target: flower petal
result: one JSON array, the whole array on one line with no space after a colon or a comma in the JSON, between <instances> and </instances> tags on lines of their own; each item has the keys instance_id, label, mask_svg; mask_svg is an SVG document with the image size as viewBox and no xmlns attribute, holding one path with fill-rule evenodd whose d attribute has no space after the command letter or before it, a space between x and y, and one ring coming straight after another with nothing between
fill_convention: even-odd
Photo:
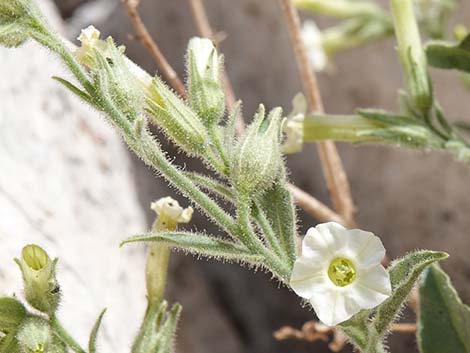
<instances>
[{"instance_id":1,"label":"flower petal","mask_svg":"<svg viewBox=\"0 0 470 353\"><path fill-rule=\"evenodd\" d=\"M385 269L380 265L371 268L365 271L360 271L351 289L352 296L359 306L364 309L370 309L376 307L390 296L392 291L389 275Z\"/></svg>"},{"instance_id":2,"label":"flower petal","mask_svg":"<svg viewBox=\"0 0 470 353\"><path fill-rule=\"evenodd\" d=\"M359 267L367 268L368 267L379 264L385 255L385 249L379 237L375 236L372 232L363 231L358 229L348 230L347 246L344 254L355 260Z\"/></svg>"},{"instance_id":3,"label":"flower petal","mask_svg":"<svg viewBox=\"0 0 470 353\"><path fill-rule=\"evenodd\" d=\"M351 298L350 289L348 288L344 288L334 287L334 285L326 285L322 286L317 286L315 292L310 299L310 301L320 321L329 326L334 326L351 318L354 314L358 313L361 309L357 304L356 301Z\"/></svg>"},{"instance_id":4,"label":"flower petal","mask_svg":"<svg viewBox=\"0 0 470 353\"><path fill-rule=\"evenodd\" d=\"M301 257L295 261L290 281L290 285L296 294L303 298L308 299L315 293L316 287L324 284L327 279L326 274L321 267L317 265L309 259Z\"/></svg>"},{"instance_id":5,"label":"flower petal","mask_svg":"<svg viewBox=\"0 0 470 353\"><path fill-rule=\"evenodd\" d=\"M344 227L337 223L333 222L326 223L320 224L313 228L309 229L303 241L302 255L314 259L320 257L330 259L347 244L348 232Z\"/></svg>"}]
</instances>

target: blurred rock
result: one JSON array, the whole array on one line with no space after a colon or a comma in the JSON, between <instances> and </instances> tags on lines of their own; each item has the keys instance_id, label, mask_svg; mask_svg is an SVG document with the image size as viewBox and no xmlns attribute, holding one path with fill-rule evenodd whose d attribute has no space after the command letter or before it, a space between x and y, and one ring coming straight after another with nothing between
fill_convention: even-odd
<instances>
[{"instance_id":1,"label":"blurred rock","mask_svg":"<svg viewBox=\"0 0 470 353\"><path fill-rule=\"evenodd\" d=\"M63 299L59 314L65 326L85 345L92 326L98 314L104 307L108 308L99 342L104 351L122 351L130 345L132 336L138 327L144 308L143 258L141 249L118 249L119 240L130 234L147 230L144 216L135 196L136 191L129 159L121 140L96 112L86 107L51 79L52 75L70 76L62 70L63 65L50 54L34 43L30 42L20 48L12 50L0 48L1 73L0 94L2 101L0 108L0 260L0 290L6 294L21 293L21 275L12 259L19 256L23 245L36 243L44 247L52 257L59 257L58 277L63 293ZM43 6L48 6L48 17L60 23L48 1L42 1Z\"/></svg>"}]
</instances>

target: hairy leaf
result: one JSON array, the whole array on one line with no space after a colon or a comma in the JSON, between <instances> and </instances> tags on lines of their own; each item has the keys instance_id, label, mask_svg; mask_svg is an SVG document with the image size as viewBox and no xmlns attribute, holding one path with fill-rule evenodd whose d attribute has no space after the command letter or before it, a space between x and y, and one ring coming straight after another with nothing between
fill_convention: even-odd
<instances>
[{"instance_id":1,"label":"hairy leaf","mask_svg":"<svg viewBox=\"0 0 470 353\"><path fill-rule=\"evenodd\" d=\"M89 353L96 353L96 345L97 337L101 324L104 315L107 309L103 309L99 315L94 325L90 334L89 341L88 345Z\"/></svg>"},{"instance_id":2,"label":"hairy leaf","mask_svg":"<svg viewBox=\"0 0 470 353\"><path fill-rule=\"evenodd\" d=\"M438 265L433 265L424 272L419 284L420 301L418 325L418 341L421 353L439 353L443 352L462 353L470 353L470 307L463 303L452 285L448 276Z\"/></svg>"},{"instance_id":3,"label":"hairy leaf","mask_svg":"<svg viewBox=\"0 0 470 353\"><path fill-rule=\"evenodd\" d=\"M244 246L238 244L202 234L190 232L176 232L168 232L152 233L134 236L123 241L121 245L134 242L142 242L153 241L162 243L172 247L178 249L197 255L209 257L220 258L230 260L238 260L250 263L259 263L263 261L260 256L251 254Z\"/></svg>"},{"instance_id":4,"label":"hairy leaf","mask_svg":"<svg viewBox=\"0 0 470 353\"><path fill-rule=\"evenodd\" d=\"M76 95L80 98L87 102L89 104L93 106L95 105L93 101L93 100L88 93L82 90L67 80L60 77L54 76L52 78L61 84L66 88Z\"/></svg>"},{"instance_id":5,"label":"hairy leaf","mask_svg":"<svg viewBox=\"0 0 470 353\"><path fill-rule=\"evenodd\" d=\"M14 298L8 297L2 297L0 300L0 331L6 333L16 329L28 315L26 309L23 304Z\"/></svg>"},{"instance_id":6,"label":"hairy leaf","mask_svg":"<svg viewBox=\"0 0 470 353\"><path fill-rule=\"evenodd\" d=\"M184 174L196 184L205 189L212 192L217 195L228 201L233 203L235 199L233 192L228 186L217 180L208 176L194 172L184 172Z\"/></svg>"},{"instance_id":7,"label":"hairy leaf","mask_svg":"<svg viewBox=\"0 0 470 353\"><path fill-rule=\"evenodd\" d=\"M423 250L410 253L401 259L393 262L389 269L390 278L392 286L392 295L383 303L378 307L376 316L373 321L373 325L379 335L384 334L387 329L399 313L402 306L405 302L416 281L423 270L432 263L448 258L447 254L443 252Z\"/></svg>"},{"instance_id":8,"label":"hairy leaf","mask_svg":"<svg viewBox=\"0 0 470 353\"><path fill-rule=\"evenodd\" d=\"M276 181L273 186L261 196L259 206L264 212L273 230L280 242L281 246L286 254L290 263L292 265L296 258L296 244L295 240L296 236L295 209L293 205L292 195L290 193L286 188L283 181Z\"/></svg>"}]
</instances>

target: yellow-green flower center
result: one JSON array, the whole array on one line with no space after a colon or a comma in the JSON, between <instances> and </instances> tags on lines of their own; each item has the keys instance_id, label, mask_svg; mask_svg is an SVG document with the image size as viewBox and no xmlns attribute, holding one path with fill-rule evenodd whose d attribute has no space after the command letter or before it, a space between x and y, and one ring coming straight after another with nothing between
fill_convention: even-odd
<instances>
[{"instance_id":1,"label":"yellow-green flower center","mask_svg":"<svg viewBox=\"0 0 470 353\"><path fill-rule=\"evenodd\" d=\"M356 270L352 262L345 258L339 257L332 260L329 266L328 271L328 275L331 281L337 286L342 287L346 286L350 284L355 280L356 274Z\"/></svg>"}]
</instances>

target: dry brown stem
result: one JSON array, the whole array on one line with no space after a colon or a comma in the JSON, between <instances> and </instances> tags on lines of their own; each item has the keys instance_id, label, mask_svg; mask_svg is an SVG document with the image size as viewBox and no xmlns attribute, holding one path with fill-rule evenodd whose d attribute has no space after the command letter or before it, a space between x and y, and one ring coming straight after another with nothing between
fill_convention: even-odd
<instances>
[{"instance_id":1,"label":"dry brown stem","mask_svg":"<svg viewBox=\"0 0 470 353\"><path fill-rule=\"evenodd\" d=\"M140 0L123 0L123 3L127 11L128 15L136 33L135 39L141 41L152 57L169 83L178 93L181 97L186 98L186 91L183 83L180 79L177 74L168 62L157 44L149 33L138 12L138 7L140 4Z\"/></svg>"},{"instance_id":2,"label":"dry brown stem","mask_svg":"<svg viewBox=\"0 0 470 353\"><path fill-rule=\"evenodd\" d=\"M348 180L346 175L335 144L331 141L326 141L318 143L318 149L323 171L334 209L342 216L345 221L347 226L354 227L356 224L354 218L355 209ZM288 29L296 59L299 73L302 83L304 92L309 105L309 111L320 113L324 111L323 105L316 78L308 57L301 35L301 30L299 16L297 11L291 0L280 0L281 5Z\"/></svg>"}]
</instances>

